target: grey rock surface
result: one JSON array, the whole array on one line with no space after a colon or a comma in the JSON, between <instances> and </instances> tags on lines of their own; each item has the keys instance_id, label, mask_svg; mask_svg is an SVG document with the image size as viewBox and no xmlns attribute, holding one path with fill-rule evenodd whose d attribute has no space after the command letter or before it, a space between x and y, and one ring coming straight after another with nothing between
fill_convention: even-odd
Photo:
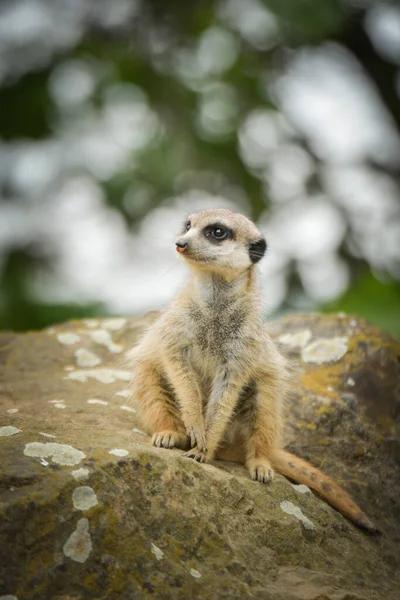
<instances>
[{"instance_id":1,"label":"grey rock surface","mask_svg":"<svg viewBox=\"0 0 400 600\"><path fill-rule=\"evenodd\" d=\"M149 438L141 432L129 394L130 366L123 355L155 315L137 319L108 319L66 323L43 331L24 334L0 333L0 597L14 597L18 600L175 599L253 598L271 600L397 600L400 596L399 566L400 518L400 344L389 335L358 318L341 315L293 315L266 325L292 363L293 391L286 407L286 447L309 461L342 484L383 531L381 539L368 536L303 486L296 486L278 474L268 487L249 480L243 466L219 461L204 466L183 458L180 451L151 448Z\"/></svg>"}]
</instances>

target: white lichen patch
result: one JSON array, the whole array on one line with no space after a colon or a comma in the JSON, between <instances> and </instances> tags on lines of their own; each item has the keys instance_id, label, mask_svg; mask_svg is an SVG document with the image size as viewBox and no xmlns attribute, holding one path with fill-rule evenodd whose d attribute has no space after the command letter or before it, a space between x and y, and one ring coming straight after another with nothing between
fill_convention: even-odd
<instances>
[{"instance_id":1,"label":"white lichen patch","mask_svg":"<svg viewBox=\"0 0 400 600\"><path fill-rule=\"evenodd\" d=\"M92 487L86 486L82 486L75 489L72 497L73 505L76 510L81 510L83 511L88 510L98 504L98 500L95 492Z\"/></svg>"},{"instance_id":2,"label":"white lichen patch","mask_svg":"<svg viewBox=\"0 0 400 600\"><path fill-rule=\"evenodd\" d=\"M151 547L151 551L155 556L157 560L162 560L164 556L164 552L154 544L152 542Z\"/></svg>"},{"instance_id":3,"label":"white lichen patch","mask_svg":"<svg viewBox=\"0 0 400 600\"><path fill-rule=\"evenodd\" d=\"M201 573L198 570L191 568L189 572L192 577L197 578L197 579L202 577Z\"/></svg>"},{"instance_id":4,"label":"white lichen patch","mask_svg":"<svg viewBox=\"0 0 400 600\"><path fill-rule=\"evenodd\" d=\"M129 453L128 451L124 449L115 448L111 450L110 449L109 454L110 454L121 457L125 457L125 456L129 455Z\"/></svg>"},{"instance_id":5,"label":"white lichen patch","mask_svg":"<svg viewBox=\"0 0 400 600\"><path fill-rule=\"evenodd\" d=\"M128 389L124 389L124 390L119 391L115 394L118 396L120 396L124 398L129 398L132 396L132 392Z\"/></svg>"},{"instance_id":6,"label":"white lichen patch","mask_svg":"<svg viewBox=\"0 0 400 600\"><path fill-rule=\"evenodd\" d=\"M101 359L95 354L89 351L84 348L78 348L75 352L76 361L79 367L93 367L98 365L101 363Z\"/></svg>"},{"instance_id":7,"label":"white lichen patch","mask_svg":"<svg viewBox=\"0 0 400 600\"><path fill-rule=\"evenodd\" d=\"M66 332L64 333L59 333L57 336L58 341L62 344L67 345L72 345L77 343L80 342L80 336L75 333Z\"/></svg>"},{"instance_id":8,"label":"white lichen patch","mask_svg":"<svg viewBox=\"0 0 400 600\"><path fill-rule=\"evenodd\" d=\"M54 435L43 432L39 432L39 434L43 436L43 437L56 439L56 436Z\"/></svg>"},{"instance_id":9,"label":"white lichen patch","mask_svg":"<svg viewBox=\"0 0 400 600\"><path fill-rule=\"evenodd\" d=\"M57 400L52 400L48 401L49 403L55 405L53 406L59 409L65 409L66 407L64 400L60 399L55 399Z\"/></svg>"},{"instance_id":10,"label":"white lichen patch","mask_svg":"<svg viewBox=\"0 0 400 600\"><path fill-rule=\"evenodd\" d=\"M281 335L277 338L278 342L283 343L281 344L287 345L294 348L298 347L302 347L306 346L312 337L312 332L309 330L304 330L294 333L289 333Z\"/></svg>"},{"instance_id":11,"label":"white lichen patch","mask_svg":"<svg viewBox=\"0 0 400 600\"><path fill-rule=\"evenodd\" d=\"M17 408L9 408L11 409L7 409L7 413L10 414L15 414L19 412L19 409Z\"/></svg>"},{"instance_id":12,"label":"white lichen patch","mask_svg":"<svg viewBox=\"0 0 400 600\"><path fill-rule=\"evenodd\" d=\"M89 378L93 378L102 383L108 384L116 382L117 380L130 381L133 375L130 371L106 368L98 368L100 369L84 370L74 371L69 373L65 378L83 382L87 382Z\"/></svg>"},{"instance_id":13,"label":"white lichen patch","mask_svg":"<svg viewBox=\"0 0 400 600\"><path fill-rule=\"evenodd\" d=\"M110 332L104 329L99 329L94 331L88 332L93 341L108 348L109 351L113 353L118 353L122 352L123 348L122 346L113 342Z\"/></svg>"},{"instance_id":14,"label":"white lichen patch","mask_svg":"<svg viewBox=\"0 0 400 600\"><path fill-rule=\"evenodd\" d=\"M71 535L63 547L63 551L66 556L75 562L84 563L88 558L92 550L92 543L89 531L89 522L87 518L83 518L78 521L76 529Z\"/></svg>"},{"instance_id":15,"label":"white lichen patch","mask_svg":"<svg viewBox=\"0 0 400 600\"><path fill-rule=\"evenodd\" d=\"M302 350L301 357L304 362L319 364L338 361L345 355L348 350L348 337L336 337L334 338L321 338L311 343Z\"/></svg>"},{"instance_id":16,"label":"white lichen patch","mask_svg":"<svg viewBox=\"0 0 400 600\"><path fill-rule=\"evenodd\" d=\"M351 387L355 386L355 382L353 378L349 377L346 382L347 385Z\"/></svg>"},{"instance_id":17,"label":"white lichen patch","mask_svg":"<svg viewBox=\"0 0 400 600\"><path fill-rule=\"evenodd\" d=\"M124 405L123 404L120 408L123 410L133 413L136 413L136 410L134 408Z\"/></svg>"},{"instance_id":18,"label":"white lichen patch","mask_svg":"<svg viewBox=\"0 0 400 600\"><path fill-rule=\"evenodd\" d=\"M124 318L112 318L104 320L103 319L102 326L108 329L115 330L119 330L125 326L127 320Z\"/></svg>"},{"instance_id":19,"label":"white lichen patch","mask_svg":"<svg viewBox=\"0 0 400 600\"><path fill-rule=\"evenodd\" d=\"M310 488L306 485L302 484L292 484L293 488L300 493L304 494L305 493L311 493L311 492Z\"/></svg>"},{"instance_id":20,"label":"white lichen patch","mask_svg":"<svg viewBox=\"0 0 400 600\"><path fill-rule=\"evenodd\" d=\"M84 322L86 326L90 328L95 328L99 326L99 322L98 320L90 319L87 319L83 320L83 324Z\"/></svg>"},{"instance_id":21,"label":"white lichen patch","mask_svg":"<svg viewBox=\"0 0 400 600\"><path fill-rule=\"evenodd\" d=\"M18 598L16 596L7 594L8 595L4 595L0 596L0 600L18 600Z\"/></svg>"},{"instance_id":22,"label":"white lichen patch","mask_svg":"<svg viewBox=\"0 0 400 600\"><path fill-rule=\"evenodd\" d=\"M296 506L292 503L288 501L282 501L280 504L280 509L287 514L292 515L296 518L301 522L305 529L312 530L316 530L316 528L312 522L303 514L300 508Z\"/></svg>"},{"instance_id":23,"label":"white lichen patch","mask_svg":"<svg viewBox=\"0 0 400 600\"><path fill-rule=\"evenodd\" d=\"M2 426L4 427L0 427L0 437L6 437L15 435L22 432L22 430L16 427L12 426Z\"/></svg>"},{"instance_id":24,"label":"white lichen patch","mask_svg":"<svg viewBox=\"0 0 400 600\"><path fill-rule=\"evenodd\" d=\"M76 449L69 445L50 442L43 443L39 442L27 443L24 450L24 455L36 458L46 458L50 457L54 463L64 466L73 466L79 464L87 456L81 451Z\"/></svg>"},{"instance_id":25,"label":"white lichen patch","mask_svg":"<svg viewBox=\"0 0 400 600\"><path fill-rule=\"evenodd\" d=\"M145 436L147 436L147 434L143 431L137 428L134 428L131 430L135 433Z\"/></svg>"},{"instance_id":26,"label":"white lichen patch","mask_svg":"<svg viewBox=\"0 0 400 600\"><path fill-rule=\"evenodd\" d=\"M71 474L77 482L78 481L86 481L89 477L90 473L89 469L83 467L83 468L78 469L71 472Z\"/></svg>"},{"instance_id":27,"label":"white lichen patch","mask_svg":"<svg viewBox=\"0 0 400 600\"><path fill-rule=\"evenodd\" d=\"M91 404L108 405L108 402L106 401L94 398L93 399L89 399L88 398L87 403Z\"/></svg>"}]
</instances>

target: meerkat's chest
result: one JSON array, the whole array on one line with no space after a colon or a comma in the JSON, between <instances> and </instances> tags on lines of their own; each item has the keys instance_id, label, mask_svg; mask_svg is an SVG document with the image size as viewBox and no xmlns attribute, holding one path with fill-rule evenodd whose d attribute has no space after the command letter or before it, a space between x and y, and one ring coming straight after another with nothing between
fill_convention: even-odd
<instances>
[{"instance_id":1,"label":"meerkat's chest","mask_svg":"<svg viewBox=\"0 0 400 600\"><path fill-rule=\"evenodd\" d=\"M190 342L190 352L193 361L203 370L208 372L213 370L222 362L227 362L234 349L240 349L245 333L245 315L240 308L227 307L226 310L216 310L204 311L193 305L190 311L188 322L188 330Z\"/></svg>"}]
</instances>

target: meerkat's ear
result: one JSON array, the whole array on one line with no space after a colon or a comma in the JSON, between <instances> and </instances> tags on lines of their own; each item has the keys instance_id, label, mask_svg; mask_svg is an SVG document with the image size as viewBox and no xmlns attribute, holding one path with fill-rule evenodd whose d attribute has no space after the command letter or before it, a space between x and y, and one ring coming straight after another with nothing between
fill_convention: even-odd
<instances>
[{"instance_id":1,"label":"meerkat's ear","mask_svg":"<svg viewBox=\"0 0 400 600\"><path fill-rule=\"evenodd\" d=\"M249 244L249 255L251 260L254 264L260 261L263 257L265 253L267 246L266 240L262 237L254 241Z\"/></svg>"}]
</instances>

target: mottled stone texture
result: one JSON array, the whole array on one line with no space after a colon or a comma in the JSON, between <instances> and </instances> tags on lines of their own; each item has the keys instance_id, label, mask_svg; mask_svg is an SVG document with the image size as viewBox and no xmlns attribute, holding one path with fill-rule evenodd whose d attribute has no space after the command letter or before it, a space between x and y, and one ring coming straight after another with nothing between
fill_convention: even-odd
<instances>
[{"instance_id":1,"label":"mottled stone texture","mask_svg":"<svg viewBox=\"0 0 400 600\"><path fill-rule=\"evenodd\" d=\"M294 390L287 403L287 448L307 459L340 482L384 531L379 539L364 534L312 493L296 488L280 475L267 487L249 480L243 466L222 462L204 466L181 457L181 452L152 448L141 430L126 391L130 368L123 355L155 315L143 319L72 322L38 333L0 335L0 427L7 427L0 438L0 595L14 595L18 600L169 599L359 600L398 600L400 593L399 577L400 507L400 345L393 338L358 318L345 316L295 315L267 324L275 339L285 335L281 346L291 359ZM93 354L89 365L78 366L81 348ZM338 340L315 345L319 339Z\"/></svg>"}]
</instances>

